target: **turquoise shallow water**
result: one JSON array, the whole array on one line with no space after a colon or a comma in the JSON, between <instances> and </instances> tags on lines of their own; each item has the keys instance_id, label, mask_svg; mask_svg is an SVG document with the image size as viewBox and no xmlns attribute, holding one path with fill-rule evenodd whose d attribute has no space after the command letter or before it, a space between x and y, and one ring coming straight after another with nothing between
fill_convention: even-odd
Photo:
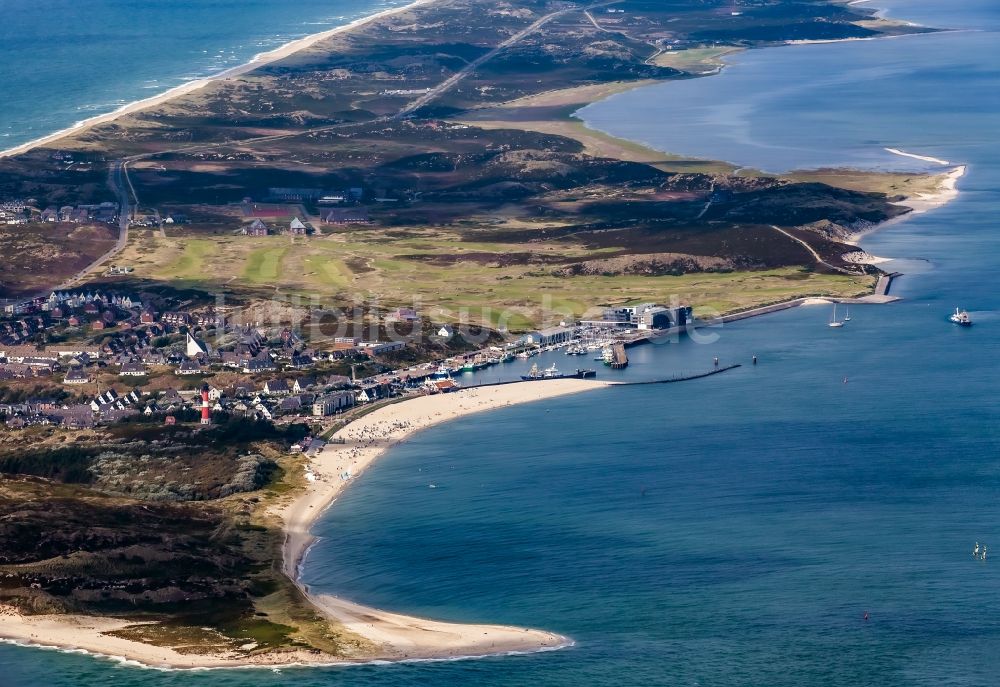
<instances>
[{"instance_id":1,"label":"turquoise shallow water","mask_svg":"<svg viewBox=\"0 0 1000 687\"><path fill-rule=\"evenodd\" d=\"M297 0L293 3L279 0L43 0L4 0L0 5L0 92L4 95L0 113L0 150L58 131L88 117L110 112L129 102L157 95L174 86L247 62L253 56L303 36L335 27L382 9L407 4L401 0Z\"/></svg>"},{"instance_id":2,"label":"turquoise shallow water","mask_svg":"<svg viewBox=\"0 0 1000 687\"><path fill-rule=\"evenodd\" d=\"M306 562L305 579L316 588L386 608L447 619L523 624L562 632L576 639L575 647L553 653L465 661L259 672L157 673L89 658L0 645L0 685L292 685L606 685L885 686L996 685L1000 671L1000 567L970 559L976 539L1000 548L1000 460L997 277L1000 152L995 132L1000 75L994 62L997 33L977 32L923 38L759 51L740 58L786 90L782 100L757 99L739 122L766 144L739 161L771 169L787 164L790 148L808 148L801 159L866 160L866 150L888 144L970 165L958 202L870 236L866 249L901 259L894 265L906 274L893 289L906 300L890 306L852 308L849 326L831 331L826 307L800 309L727 326L712 344L680 343L634 349L626 376L636 379L707 368L713 358L746 363L756 353L761 363L693 383L605 390L469 418L422 433L387 456L359 480L315 528L323 538ZM669 125L670 135L699 142L690 152L702 155L719 143L660 91L648 88L643 105L610 100L620 122L651 139ZM947 11L965 26L998 27L996 9L968 4ZM742 97L738 82L721 77L691 82L735 103ZM967 331L945 320L954 306L968 307L977 324ZM811 100L819 72L838 83L838 96ZM933 7L921 1L921 20L931 23ZM567 368L578 361L557 354L550 359ZM891 75L874 67L892 63Z\"/></svg>"}]
</instances>

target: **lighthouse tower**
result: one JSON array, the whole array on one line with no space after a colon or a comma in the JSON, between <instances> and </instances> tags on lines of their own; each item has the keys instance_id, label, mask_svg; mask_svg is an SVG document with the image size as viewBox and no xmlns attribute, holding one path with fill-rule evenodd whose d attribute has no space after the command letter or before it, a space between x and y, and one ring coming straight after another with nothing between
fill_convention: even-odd
<instances>
[{"instance_id":1,"label":"lighthouse tower","mask_svg":"<svg viewBox=\"0 0 1000 687\"><path fill-rule=\"evenodd\" d=\"M205 425L211 425L211 413L209 403L209 388L207 384L203 384L201 391L201 417L200 424Z\"/></svg>"}]
</instances>

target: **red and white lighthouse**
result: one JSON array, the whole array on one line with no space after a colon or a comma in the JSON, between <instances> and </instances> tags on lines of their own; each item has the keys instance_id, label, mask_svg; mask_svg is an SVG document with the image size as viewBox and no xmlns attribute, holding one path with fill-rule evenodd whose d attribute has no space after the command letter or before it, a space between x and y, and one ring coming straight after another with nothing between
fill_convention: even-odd
<instances>
[{"instance_id":1,"label":"red and white lighthouse","mask_svg":"<svg viewBox=\"0 0 1000 687\"><path fill-rule=\"evenodd\" d=\"M204 384L201 390L201 418L200 423L203 425L211 425L211 412L209 404L209 388L207 384Z\"/></svg>"}]
</instances>

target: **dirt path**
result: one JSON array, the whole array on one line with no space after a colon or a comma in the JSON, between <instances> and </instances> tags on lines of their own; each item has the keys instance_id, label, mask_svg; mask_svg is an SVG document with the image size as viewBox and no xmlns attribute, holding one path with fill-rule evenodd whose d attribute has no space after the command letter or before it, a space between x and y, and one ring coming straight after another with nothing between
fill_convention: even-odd
<instances>
[{"instance_id":1,"label":"dirt path","mask_svg":"<svg viewBox=\"0 0 1000 687\"><path fill-rule=\"evenodd\" d=\"M773 229L802 245L813 257L817 263L837 272L845 274L855 274L854 272L840 267L835 266L825 261L815 249L808 243L804 240L775 225L770 225Z\"/></svg>"}]
</instances>

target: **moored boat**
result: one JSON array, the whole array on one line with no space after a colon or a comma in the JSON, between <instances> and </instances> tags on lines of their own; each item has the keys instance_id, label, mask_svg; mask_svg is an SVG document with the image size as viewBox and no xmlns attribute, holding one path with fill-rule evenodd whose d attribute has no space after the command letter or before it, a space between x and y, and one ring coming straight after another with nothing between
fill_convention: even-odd
<instances>
[{"instance_id":1,"label":"moored boat","mask_svg":"<svg viewBox=\"0 0 1000 687\"><path fill-rule=\"evenodd\" d=\"M564 374L559 371L554 364L545 370L540 370L536 364L532 366L528 374L520 376L523 381L532 381L556 379L588 379L596 377L596 371L591 369L578 369L572 373Z\"/></svg>"},{"instance_id":2,"label":"moored boat","mask_svg":"<svg viewBox=\"0 0 1000 687\"><path fill-rule=\"evenodd\" d=\"M829 327L835 328L839 328L844 326L844 322L837 320L837 306L834 302L833 310L829 324Z\"/></svg>"}]
</instances>

